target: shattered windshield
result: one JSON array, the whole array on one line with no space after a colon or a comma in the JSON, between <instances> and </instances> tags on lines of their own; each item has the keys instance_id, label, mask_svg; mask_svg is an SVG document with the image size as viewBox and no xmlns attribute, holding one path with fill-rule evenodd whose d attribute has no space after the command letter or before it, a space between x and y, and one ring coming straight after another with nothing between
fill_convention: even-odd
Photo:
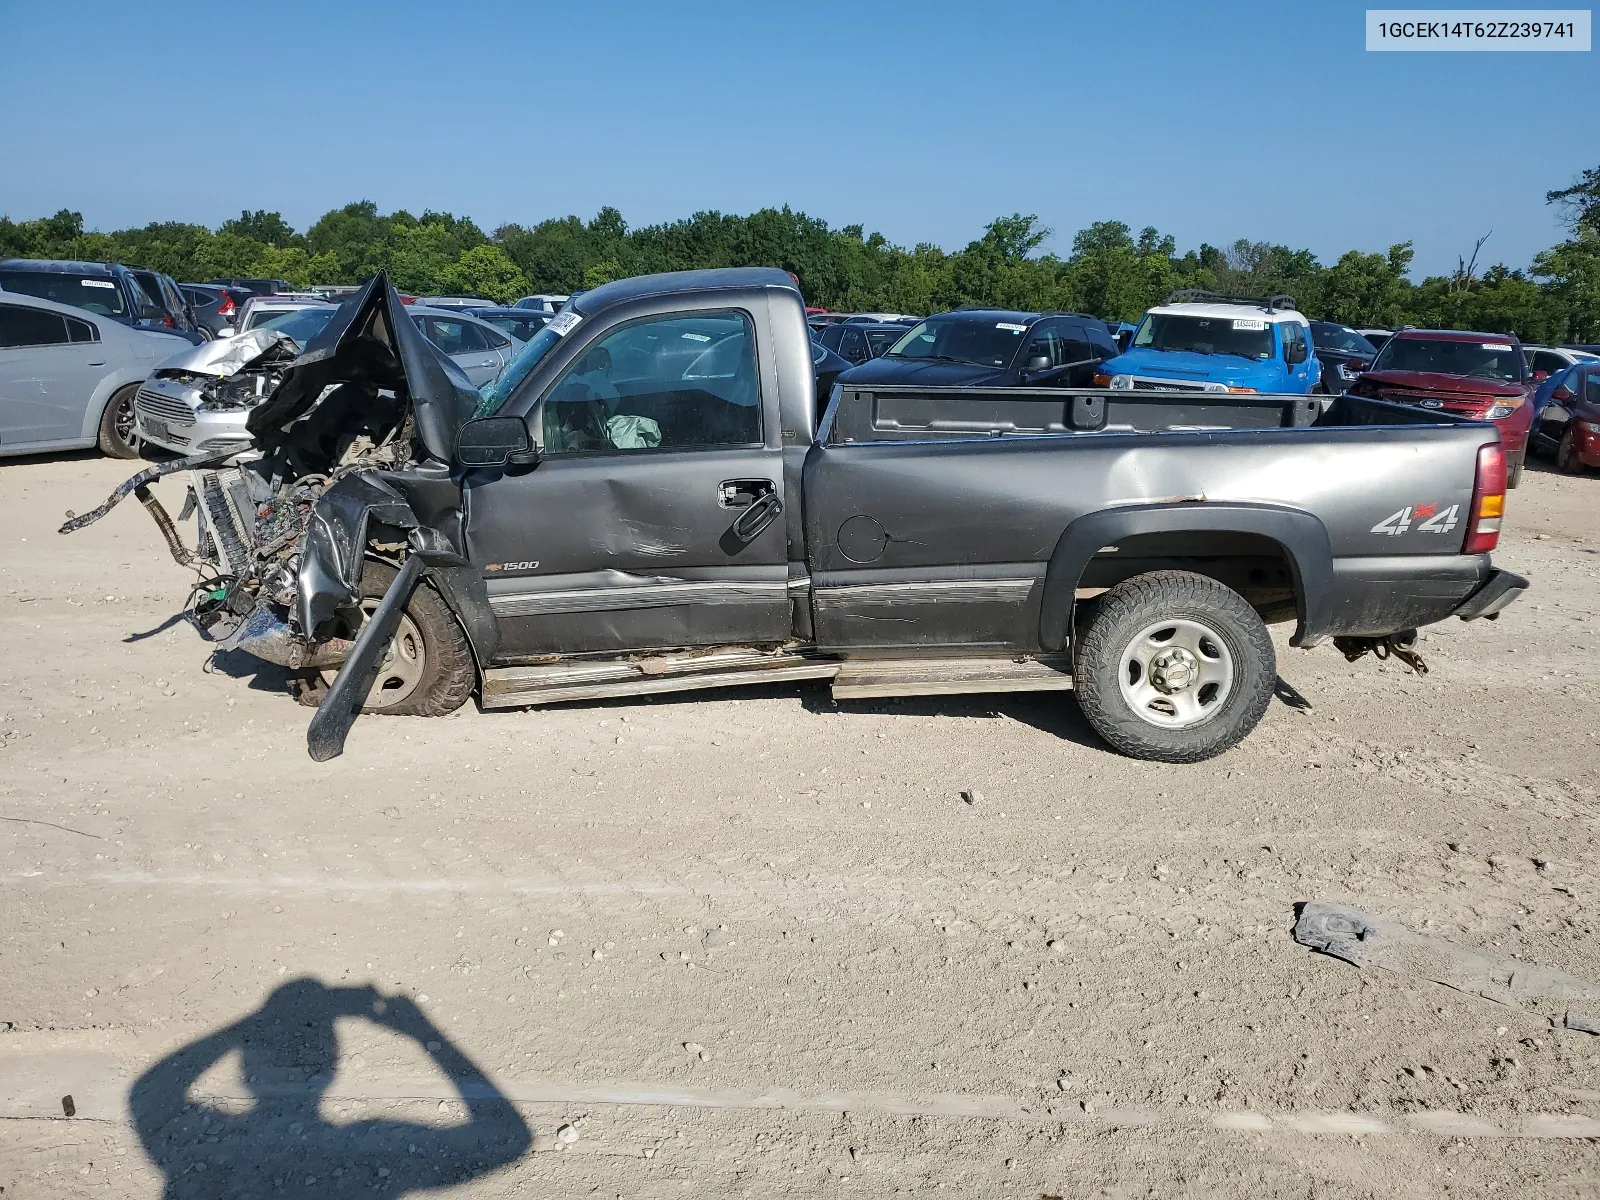
<instances>
[{"instance_id":1,"label":"shattered windshield","mask_svg":"<svg viewBox=\"0 0 1600 1200\"><path fill-rule=\"evenodd\" d=\"M548 324L529 340L494 379L479 389L481 400L473 416L480 417L494 414L548 353L560 342L564 333L576 323L569 324L557 320Z\"/></svg>"}]
</instances>

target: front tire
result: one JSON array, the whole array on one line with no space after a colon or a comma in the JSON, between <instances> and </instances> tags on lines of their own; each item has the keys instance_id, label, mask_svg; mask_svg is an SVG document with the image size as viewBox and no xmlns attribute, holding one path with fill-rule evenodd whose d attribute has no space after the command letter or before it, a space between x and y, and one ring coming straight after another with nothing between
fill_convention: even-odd
<instances>
[{"instance_id":1,"label":"front tire","mask_svg":"<svg viewBox=\"0 0 1600 1200\"><path fill-rule=\"evenodd\" d=\"M134 383L117 390L108 401L99 424L97 441L100 451L110 457L121 459L140 458L142 444L136 433L134 401L139 385Z\"/></svg>"},{"instance_id":2,"label":"front tire","mask_svg":"<svg viewBox=\"0 0 1600 1200\"><path fill-rule=\"evenodd\" d=\"M1102 597L1074 653L1074 686L1081 709L1096 732L1116 750L1136 759L1189 764L1213 757L1234 746L1257 725L1271 699L1276 681L1276 655L1262 620L1242 596L1209 577L1182 571L1157 571L1127 579Z\"/></svg>"},{"instance_id":3,"label":"front tire","mask_svg":"<svg viewBox=\"0 0 1600 1200\"><path fill-rule=\"evenodd\" d=\"M424 580L413 591L361 711L391 715L443 716L463 706L476 684L476 670L470 646L457 620L436 591ZM383 561L366 561L360 589L363 624L372 615L399 572ZM292 680L297 701L309 707L319 707L338 671L321 671Z\"/></svg>"},{"instance_id":4,"label":"front tire","mask_svg":"<svg viewBox=\"0 0 1600 1200\"><path fill-rule=\"evenodd\" d=\"M1506 486L1508 490L1518 488L1523 472L1527 453L1526 449L1515 457L1515 461L1508 466Z\"/></svg>"}]
</instances>

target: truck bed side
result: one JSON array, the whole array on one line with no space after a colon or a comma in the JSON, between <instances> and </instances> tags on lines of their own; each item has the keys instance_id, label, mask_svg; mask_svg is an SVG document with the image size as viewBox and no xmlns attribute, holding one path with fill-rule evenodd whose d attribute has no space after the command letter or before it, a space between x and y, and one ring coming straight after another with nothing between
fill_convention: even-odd
<instances>
[{"instance_id":1,"label":"truck bed side","mask_svg":"<svg viewBox=\"0 0 1600 1200\"><path fill-rule=\"evenodd\" d=\"M1379 635L1443 619L1488 577L1488 556L1461 554L1479 447L1496 439L1493 429L1379 402L1340 398L1323 411L1319 398L1255 396L1221 402L1172 395L1011 389L1000 395L974 389L837 391L805 466L806 527L817 643L823 650L926 646L1033 651L1061 649L1069 638L1073 598L1148 570L1176 567L1212 575L1242 593L1269 619L1298 618L1297 644L1309 645L1334 634ZM1428 515L1396 533L1391 517L1405 510Z\"/></svg>"}]
</instances>

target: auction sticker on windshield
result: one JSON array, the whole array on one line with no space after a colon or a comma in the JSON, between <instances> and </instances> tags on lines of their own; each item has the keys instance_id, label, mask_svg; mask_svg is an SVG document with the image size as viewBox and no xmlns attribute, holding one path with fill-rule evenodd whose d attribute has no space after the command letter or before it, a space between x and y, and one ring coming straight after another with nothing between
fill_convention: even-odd
<instances>
[{"instance_id":1,"label":"auction sticker on windshield","mask_svg":"<svg viewBox=\"0 0 1600 1200\"><path fill-rule=\"evenodd\" d=\"M582 319L581 315L574 311L568 311L557 315L545 326L559 336L564 336L579 324Z\"/></svg>"},{"instance_id":2,"label":"auction sticker on windshield","mask_svg":"<svg viewBox=\"0 0 1600 1200\"><path fill-rule=\"evenodd\" d=\"M1234 319L1231 327L1235 330L1248 330L1261 331L1266 329L1266 322L1261 319Z\"/></svg>"},{"instance_id":3,"label":"auction sticker on windshield","mask_svg":"<svg viewBox=\"0 0 1600 1200\"><path fill-rule=\"evenodd\" d=\"M110 289L115 289L115 284L110 281L91 279L82 279L79 283L83 286Z\"/></svg>"},{"instance_id":4,"label":"auction sticker on windshield","mask_svg":"<svg viewBox=\"0 0 1600 1200\"><path fill-rule=\"evenodd\" d=\"M1023 324L1004 322L998 322L995 327L999 329L1007 330L1017 332L1026 332L1027 326Z\"/></svg>"}]
</instances>

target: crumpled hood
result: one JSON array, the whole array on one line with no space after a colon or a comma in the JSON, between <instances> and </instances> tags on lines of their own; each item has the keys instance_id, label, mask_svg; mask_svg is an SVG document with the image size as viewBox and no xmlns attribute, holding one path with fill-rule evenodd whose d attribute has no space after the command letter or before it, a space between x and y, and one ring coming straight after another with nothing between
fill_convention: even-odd
<instances>
[{"instance_id":1,"label":"crumpled hood","mask_svg":"<svg viewBox=\"0 0 1600 1200\"><path fill-rule=\"evenodd\" d=\"M1482 396L1486 398L1514 398L1528 395L1528 388L1524 384L1489 378L1429 372L1401 371L1387 371L1365 372L1364 379L1369 385L1387 386L1406 391L1421 394L1436 392L1449 394Z\"/></svg>"},{"instance_id":2,"label":"crumpled hood","mask_svg":"<svg viewBox=\"0 0 1600 1200\"><path fill-rule=\"evenodd\" d=\"M415 327L393 286L382 271L348 299L288 369L280 386L249 415L248 428L258 447L269 454L280 449L316 450L345 430L370 421L380 389L394 392L393 423L402 422L408 406L414 419L415 435L430 458L448 462L453 455L458 427L472 415L480 398L465 374Z\"/></svg>"},{"instance_id":3,"label":"crumpled hood","mask_svg":"<svg viewBox=\"0 0 1600 1200\"><path fill-rule=\"evenodd\" d=\"M165 372L204 374L223 378L250 368L256 361L283 342L293 342L284 333L275 330L257 329L229 338L189 346L159 363L155 370L157 374Z\"/></svg>"},{"instance_id":4,"label":"crumpled hood","mask_svg":"<svg viewBox=\"0 0 1600 1200\"><path fill-rule=\"evenodd\" d=\"M839 375L839 381L847 385L860 386L872 384L884 385L939 386L982 385L1003 382L1005 375L1004 369L978 364L953 363L944 361L882 356L853 367Z\"/></svg>"}]
</instances>

